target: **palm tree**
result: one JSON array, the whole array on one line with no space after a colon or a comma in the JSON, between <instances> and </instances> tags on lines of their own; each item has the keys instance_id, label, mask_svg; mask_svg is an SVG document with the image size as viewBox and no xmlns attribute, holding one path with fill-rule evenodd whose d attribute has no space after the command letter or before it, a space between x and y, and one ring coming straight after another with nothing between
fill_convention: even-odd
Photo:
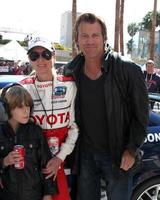
<instances>
[{"instance_id":1,"label":"palm tree","mask_svg":"<svg viewBox=\"0 0 160 200\"><path fill-rule=\"evenodd\" d=\"M76 20L77 14L77 0L72 0L72 57L74 58L77 54L75 43L74 38L74 28Z\"/></svg>"},{"instance_id":2,"label":"palm tree","mask_svg":"<svg viewBox=\"0 0 160 200\"><path fill-rule=\"evenodd\" d=\"M142 22L139 23L139 24L143 30L145 29L149 31L151 31L152 25L152 21L153 11L149 11L143 18ZM160 25L160 11L158 12L156 12L156 27Z\"/></svg>"},{"instance_id":3,"label":"palm tree","mask_svg":"<svg viewBox=\"0 0 160 200\"><path fill-rule=\"evenodd\" d=\"M133 43L133 38L139 29L139 26L135 23L132 23L128 24L127 30L129 35L131 36L131 40L129 41L128 46L130 49L128 49L128 53L129 51L131 53L131 57L132 57Z\"/></svg>"},{"instance_id":4,"label":"palm tree","mask_svg":"<svg viewBox=\"0 0 160 200\"><path fill-rule=\"evenodd\" d=\"M120 0L116 0L116 4L115 17L115 29L114 44L114 50L118 52L119 50L119 37L120 23Z\"/></svg>"},{"instance_id":5,"label":"palm tree","mask_svg":"<svg viewBox=\"0 0 160 200\"><path fill-rule=\"evenodd\" d=\"M116 0L116 4L115 17L115 30L114 45L114 50L118 52L120 51L122 54L123 56L124 54L124 48L123 33L123 23L124 7L124 0Z\"/></svg>"},{"instance_id":6,"label":"palm tree","mask_svg":"<svg viewBox=\"0 0 160 200\"><path fill-rule=\"evenodd\" d=\"M151 17L152 21L152 24L150 36L150 59L154 60L155 46L155 33L156 23L157 9L157 0L154 0L154 7L152 15L152 19Z\"/></svg>"},{"instance_id":7,"label":"palm tree","mask_svg":"<svg viewBox=\"0 0 160 200\"><path fill-rule=\"evenodd\" d=\"M126 0L121 0L120 13L120 51L123 56L124 54L124 45L123 30L123 26L124 22L123 24L124 9L124 1Z\"/></svg>"},{"instance_id":8,"label":"palm tree","mask_svg":"<svg viewBox=\"0 0 160 200\"><path fill-rule=\"evenodd\" d=\"M156 27L160 26L160 12L156 12L156 17L154 16L153 11L149 11L143 18L142 22L140 23L139 23L141 30L148 31L150 34L150 39L149 46L148 48L150 52L151 48L151 43L152 43L154 47L152 47L152 53L150 55L150 59L154 59L154 54L153 56L155 49L155 40L154 42L153 44L151 33L152 31L153 37L154 40L155 36L155 28L154 28L151 26L155 24L152 24L153 19L153 15L156 19L155 18L156 22L157 23L153 22L157 25L155 25ZM156 7L155 3L154 6L155 7Z\"/></svg>"}]
</instances>

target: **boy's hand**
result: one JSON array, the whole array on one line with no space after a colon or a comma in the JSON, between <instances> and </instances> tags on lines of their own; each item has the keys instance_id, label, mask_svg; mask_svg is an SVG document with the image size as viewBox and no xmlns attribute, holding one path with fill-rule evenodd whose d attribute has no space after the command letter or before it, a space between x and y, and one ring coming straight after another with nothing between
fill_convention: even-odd
<instances>
[{"instance_id":1,"label":"boy's hand","mask_svg":"<svg viewBox=\"0 0 160 200\"><path fill-rule=\"evenodd\" d=\"M23 158L19 153L15 151L11 151L3 160L3 163L5 167L6 167L10 165L12 165L22 160Z\"/></svg>"}]
</instances>

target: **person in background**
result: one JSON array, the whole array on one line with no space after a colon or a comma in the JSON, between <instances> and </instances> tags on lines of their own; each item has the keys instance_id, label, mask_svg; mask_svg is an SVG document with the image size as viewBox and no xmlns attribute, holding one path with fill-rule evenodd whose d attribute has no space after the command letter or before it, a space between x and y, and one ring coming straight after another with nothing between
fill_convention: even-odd
<instances>
[{"instance_id":1,"label":"person in background","mask_svg":"<svg viewBox=\"0 0 160 200\"><path fill-rule=\"evenodd\" d=\"M14 73L16 75L24 75L22 67L20 66L16 63Z\"/></svg>"},{"instance_id":2,"label":"person in background","mask_svg":"<svg viewBox=\"0 0 160 200\"><path fill-rule=\"evenodd\" d=\"M98 17L91 13L83 13L77 20L75 26L75 40L77 47L80 52L72 61L65 66L63 73L67 76L72 75L76 81L77 93L75 105L76 117L76 121L80 129L79 152L78 167L79 165L78 184L78 200L101 200L101 178L103 178L106 184L107 200L131 200L133 174L139 154L139 150L146 136L146 130L148 118L148 96L142 72L139 66L132 62L120 57L117 53L113 52L107 44L107 31L104 22Z\"/></svg>"},{"instance_id":3,"label":"person in background","mask_svg":"<svg viewBox=\"0 0 160 200\"><path fill-rule=\"evenodd\" d=\"M29 120L32 111L33 105L33 101L30 94L28 92L23 86L15 84L4 87L1 94L0 107L0 117L6 116L3 121L1 117L0 130L0 178L1 182L0 199L3 200L51 200L53 195L57 193L57 186L55 180L53 183L53 177L47 180L42 173L42 170L45 166L51 157L51 153L46 140L42 133L42 129ZM14 149L15 145L19 145L24 147L24 156L20 154Z\"/></svg>"},{"instance_id":4,"label":"person in background","mask_svg":"<svg viewBox=\"0 0 160 200\"><path fill-rule=\"evenodd\" d=\"M155 93L160 93L160 77L155 73L154 68L155 70L155 65L154 61L150 60L148 60L145 65L146 65L146 70L144 72L144 76L148 92Z\"/></svg>"},{"instance_id":5,"label":"person in background","mask_svg":"<svg viewBox=\"0 0 160 200\"><path fill-rule=\"evenodd\" d=\"M145 65L146 65L146 70L144 72L144 77L148 92L151 93L160 93L160 76L156 74L154 68L155 70L155 64L153 60L148 60ZM153 101L150 102L151 109L153 109L155 102Z\"/></svg>"},{"instance_id":6,"label":"person in background","mask_svg":"<svg viewBox=\"0 0 160 200\"><path fill-rule=\"evenodd\" d=\"M53 196L53 200L69 200L70 198L68 186L66 177L64 171L64 162L67 156L73 151L78 135L78 128L75 122L75 117L74 104L76 92L76 87L74 81L72 77L58 76L57 75L54 68L55 58L55 50L50 42L44 38L40 37L34 37L29 41L28 50L28 56L30 63L32 67L35 72L32 77L26 79L24 84L27 89L31 94L34 101L34 109L31 117L34 122L42 127L44 135L47 139L51 149L53 157L48 163L42 173L48 174L47 178L53 175L57 180L58 188L59 192L58 195Z\"/></svg>"}]
</instances>

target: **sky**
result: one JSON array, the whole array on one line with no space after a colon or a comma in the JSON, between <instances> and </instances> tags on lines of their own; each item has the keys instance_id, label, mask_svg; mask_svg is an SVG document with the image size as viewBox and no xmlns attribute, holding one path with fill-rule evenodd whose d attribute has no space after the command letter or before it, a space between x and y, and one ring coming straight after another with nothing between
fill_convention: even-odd
<instances>
[{"instance_id":1,"label":"sky","mask_svg":"<svg viewBox=\"0 0 160 200\"><path fill-rule=\"evenodd\" d=\"M20 29L26 32L38 34L48 38L54 42L60 42L60 35L61 15L66 11L71 11L72 7L72 0L19 0L1 0L1 6L0 17L1 21L0 23L0 27L7 27L16 29ZM91 12L101 17L105 22L107 27L108 35L108 40L109 44L113 45L114 39L114 34L115 12L115 0L77 0L77 12L83 13L84 12ZM153 4L154 0L125 0L124 15L124 39L126 42L130 39L127 33L127 24L134 22L141 22L143 18L148 12L153 10ZM157 8L160 12L160 0L157 0ZM8 37L7 33L3 33L3 38ZM20 36L24 39L24 34ZM13 35L9 37L14 37Z\"/></svg>"}]
</instances>

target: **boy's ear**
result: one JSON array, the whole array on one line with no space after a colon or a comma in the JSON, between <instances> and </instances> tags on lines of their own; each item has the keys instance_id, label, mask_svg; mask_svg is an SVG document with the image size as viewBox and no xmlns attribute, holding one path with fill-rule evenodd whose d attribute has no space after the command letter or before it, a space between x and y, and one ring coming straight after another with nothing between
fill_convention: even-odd
<instances>
[{"instance_id":1,"label":"boy's ear","mask_svg":"<svg viewBox=\"0 0 160 200\"><path fill-rule=\"evenodd\" d=\"M8 120L8 115L6 107L7 107L6 103L1 97L0 100L0 122L4 122Z\"/></svg>"}]
</instances>

